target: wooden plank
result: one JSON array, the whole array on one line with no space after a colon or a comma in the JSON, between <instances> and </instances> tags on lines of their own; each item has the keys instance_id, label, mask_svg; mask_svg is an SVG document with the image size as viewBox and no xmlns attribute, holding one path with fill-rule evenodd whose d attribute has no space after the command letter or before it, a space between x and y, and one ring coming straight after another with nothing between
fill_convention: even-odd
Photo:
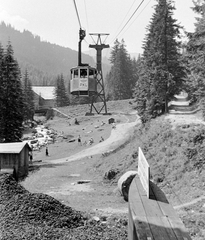
<instances>
[{"instance_id":1,"label":"wooden plank","mask_svg":"<svg viewBox=\"0 0 205 240\"><path fill-rule=\"evenodd\" d=\"M163 212L164 216L172 217L177 218L178 218L178 216L173 208L173 206L169 204L163 202L157 201L160 207L162 212Z\"/></svg>"},{"instance_id":2,"label":"wooden plank","mask_svg":"<svg viewBox=\"0 0 205 240\"><path fill-rule=\"evenodd\" d=\"M140 179L138 175L136 175L134 179L133 178L135 185L135 191L137 191L140 198L142 196L147 196L146 192L143 187L141 183Z\"/></svg>"},{"instance_id":3,"label":"wooden plank","mask_svg":"<svg viewBox=\"0 0 205 240\"><path fill-rule=\"evenodd\" d=\"M137 240L155 240L154 236L152 234L148 221L146 216L135 216L134 219L134 223L136 231L137 236Z\"/></svg>"},{"instance_id":4,"label":"wooden plank","mask_svg":"<svg viewBox=\"0 0 205 240\"><path fill-rule=\"evenodd\" d=\"M170 205L165 195L161 189L155 184L151 182L150 183L150 191L153 196L154 194L154 200L155 198L157 202L159 206L159 207L164 215L165 216L172 216L177 218L178 217L176 213L171 204Z\"/></svg>"},{"instance_id":5,"label":"wooden plank","mask_svg":"<svg viewBox=\"0 0 205 240\"><path fill-rule=\"evenodd\" d=\"M173 240L177 239L178 240L178 239L173 229L171 229L173 228L169 226L171 226L168 216L167 218L166 216L162 218L162 220L164 227L165 227L168 234L171 240Z\"/></svg>"},{"instance_id":6,"label":"wooden plank","mask_svg":"<svg viewBox=\"0 0 205 240\"><path fill-rule=\"evenodd\" d=\"M133 240L137 239L136 236L136 231L133 220L132 211L130 208L130 206L129 204L128 211L129 211L128 218L128 240Z\"/></svg>"},{"instance_id":7,"label":"wooden plank","mask_svg":"<svg viewBox=\"0 0 205 240\"><path fill-rule=\"evenodd\" d=\"M152 234L154 238L154 239L159 240L177 240L176 235L174 233L171 228L171 226L168 221L167 224L167 226L164 221L164 217L152 217L148 216L147 218Z\"/></svg>"},{"instance_id":8,"label":"wooden plank","mask_svg":"<svg viewBox=\"0 0 205 240\"><path fill-rule=\"evenodd\" d=\"M129 227L129 231L131 231L128 235L128 239L131 240L154 240L146 217L146 213L140 196L140 192L138 190L136 185L136 181L140 181L138 177L135 177L132 182L130 186L129 193L129 214L131 215L132 220L130 218L129 220L129 224L132 225L132 224L134 225ZM144 189L142 189L143 194L146 196ZM135 232L132 231L134 230ZM132 221L133 220L133 224Z\"/></svg>"},{"instance_id":9,"label":"wooden plank","mask_svg":"<svg viewBox=\"0 0 205 240\"><path fill-rule=\"evenodd\" d=\"M191 239L181 220L180 220L172 206L168 202L163 192L157 187L156 188L152 182L150 185L150 194L151 198L149 200L138 176L136 176L133 180L130 186L129 195L129 215L132 215L129 218L129 240L191 240Z\"/></svg>"},{"instance_id":10,"label":"wooden plank","mask_svg":"<svg viewBox=\"0 0 205 240\"><path fill-rule=\"evenodd\" d=\"M185 228L184 224L182 222L179 217L175 218L173 217L169 217L169 221L175 234L176 235L178 240L191 240L191 238L188 232Z\"/></svg>"},{"instance_id":11,"label":"wooden plank","mask_svg":"<svg viewBox=\"0 0 205 240\"><path fill-rule=\"evenodd\" d=\"M151 217L159 216L163 216L163 214L156 200L150 199L149 199L144 195L140 195L141 200L146 214L146 216L153 216ZM135 181L139 194L142 190L140 189L142 189L142 185L141 185L140 181Z\"/></svg>"},{"instance_id":12,"label":"wooden plank","mask_svg":"<svg viewBox=\"0 0 205 240\"><path fill-rule=\"evenodd\" d=\"M171 228L178 240L179 239L185 240L189 240L191 239L184 225L178 216L172 205L168 203L168 200L167 200L165 195L161 190L160 188L155 185L156 184L151 183L151 187L150 188L153 193L154 194L158 204L165 217L167 217L167 222L165 218L163 223L167 224L167 230L170 225L171 227Z\"/></svg>"},{"instance_id":13,"label":"wooden plank","mask_svg":"<svg viewBox=\"0 0 205 240\"><path fill-rule=\"evenodd\" d=\"M140 194L138 190L137 191L136 182L136 177L135 177L132 182L130 186L129 193L129 203L130 209L133 213L134 214L137 216L146 216L146 213L139 194Z\"/></svg>"}]
</instances>

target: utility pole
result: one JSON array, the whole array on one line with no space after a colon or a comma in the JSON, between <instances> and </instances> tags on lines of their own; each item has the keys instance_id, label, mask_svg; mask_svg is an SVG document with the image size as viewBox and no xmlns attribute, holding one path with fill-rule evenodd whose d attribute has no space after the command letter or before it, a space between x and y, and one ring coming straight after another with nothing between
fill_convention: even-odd
<instances>
[{"instance_id":1,"label":"utility pole","mask_svg":"<svg viewBox=\"0 0 205 240\"><path fill-rule=\"evenodd\" d=\"M89 115L92 115L92 111L93 109L99 114L101 113L104 108L105 112L105 116L107 113L108 115L107 110L105 95L104 86L102 68L102 50L105 48L109 48L109 45L102 43L101 36L103 35L108 36L109 34L98 33L96 34L92 33L91 36L91 37L95 35L96 37L97 35L97 40L96 44L90 44L89 47L92 48L96 49L97 53L96 54L96 71L97 69L96 76L97 86L97 90L96 94L93 95L92 98L91 106ZM99 105L100 101L101 103L100 109L98 109L96 105Z\"/></svg>"}]
</instances>

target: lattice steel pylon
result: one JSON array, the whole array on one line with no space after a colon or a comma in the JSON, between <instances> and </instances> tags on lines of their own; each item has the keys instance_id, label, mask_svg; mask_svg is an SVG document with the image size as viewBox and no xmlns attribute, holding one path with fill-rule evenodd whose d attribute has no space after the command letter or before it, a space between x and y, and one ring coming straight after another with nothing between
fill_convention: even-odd
<instances>
[{"instance_id":1,"label":"lattice steel pylon","mask_svg":"<svg viewBox=\"0 0 205 240\"><path fill-rule=\"evenodd\" d=\"M93 108L99 115L103 110L104 108L105 112L104 114L108 114L107 109L104 86L102 68L102 50L105 48L109 48L109 45L102 43L101 36L104 35L108 36L110 34L96 33L98 34L93 33L89 35L91 35L92 38L93 35L97 36L97 39L96 44L90 44L89 47L92 48L96 49L97 53L96 54L96 70L97 92L92 96L92 100L89 114L93 115L92 114ZM99 108L99 106L101 102L101 106ZM98 108L97 106L98 104Z\"/></svg>"}]
</instances>

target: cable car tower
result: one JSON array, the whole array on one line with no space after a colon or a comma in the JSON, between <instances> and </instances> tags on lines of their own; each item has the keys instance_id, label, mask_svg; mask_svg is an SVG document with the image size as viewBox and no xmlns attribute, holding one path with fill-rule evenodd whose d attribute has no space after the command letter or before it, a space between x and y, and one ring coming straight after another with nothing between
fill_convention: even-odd
<instances>
[{"instance_id":1,"label":"cable car tower","mask_svg":"<svg viewBox=\"0 0 205 240\"><path fill-rule=\"evenodd\" d=\"M102 68L102 50L105 48L109 48L109 45L102 43L101 36L103 35L107 36L110 34L96 33L97 34L92 33L91 36L97 36L97 39L96 44L91 45L90 43L89 47L92 48L96 49L96 81L97 87L96 85L97 90L93 96L92 95L92 100L89 114L93 114L92 113L93 108L99 115L101 113L103 109L105 110L105 114L109 114L107 113L107 109L105 95L104 86ZM99 111L97 108L97 104L98 106L100 101L101 103L101 105Z\"/></svg>"}]
</instances>

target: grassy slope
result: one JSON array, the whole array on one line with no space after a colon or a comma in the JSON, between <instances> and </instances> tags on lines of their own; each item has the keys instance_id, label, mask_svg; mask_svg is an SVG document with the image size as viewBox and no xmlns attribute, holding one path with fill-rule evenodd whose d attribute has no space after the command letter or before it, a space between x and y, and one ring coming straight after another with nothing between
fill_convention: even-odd
<instances>
[{"instance_id":1,"label":"grassy slope","mask_svg":"<svg viewBox=\"0 0 205 240\"><path fill-rule=\"evenodd\" d=\"M147 130L136 127L135 137L128 143L121 147L116 151L108 156L101 157L96 166L103 176L105 169L115 169L118 173L112 182L116 182L122 174L128 170L137 170L137 157L138 147L141 147L151 167L151 175L153 180L165 193L168 199L172 205L176 206L190 201L205 194L205 161L205 132L204 125L194 125L194 124L178 126L177 128L173 129L169 122L164 119L164 116L153 121ZM200 208L199 206L205 206L205 200L198 203L200 204L191 205L187 208L182 208L177 212L183 220L193 239L201 240L205 238L205 234L203 230L205 225L205 207Z\"/></svg>"}]
</instances>

